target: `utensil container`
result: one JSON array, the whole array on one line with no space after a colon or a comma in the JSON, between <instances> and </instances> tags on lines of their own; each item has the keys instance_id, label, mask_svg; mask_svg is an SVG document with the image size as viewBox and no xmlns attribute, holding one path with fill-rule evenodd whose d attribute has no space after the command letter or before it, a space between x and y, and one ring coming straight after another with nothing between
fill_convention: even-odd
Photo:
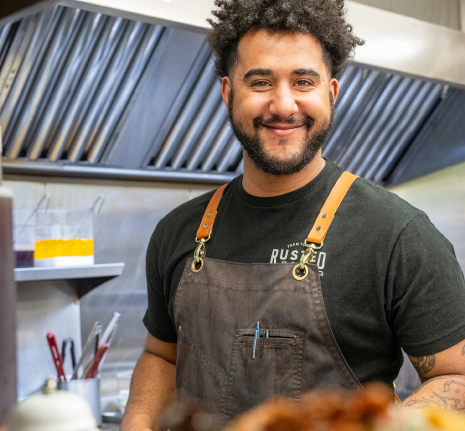
<instances>
[{"instance_id":1,"label":"utensil container","mask_svg":"<svg viewBox=\"0 0 465 431\"><path fill-rule=\"evenodd\" d=\"M65 382L57 382L57 389L71 392L79 395L86 399L90 406L98 427L102 424L102 416L100 398L100 378L93 378L91 379L83 379L69 380Z\"/></svg>"}]
</instances>

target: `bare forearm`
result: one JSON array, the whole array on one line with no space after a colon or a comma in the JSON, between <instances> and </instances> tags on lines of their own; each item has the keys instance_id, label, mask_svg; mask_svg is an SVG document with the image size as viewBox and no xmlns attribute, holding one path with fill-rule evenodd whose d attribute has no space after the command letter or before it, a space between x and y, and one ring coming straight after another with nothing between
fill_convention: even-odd
<instances>
[{"instance_id":1,"label":"bare forearm","mask_svg":"<svg viewBox=\"0 0 465 431\"><path fill-rule=\"evenodd\" d=\"M444 410L465 410L465 376L459 375L447 375L429 379L425 382L406 399L401 403L401 408L413 408L417 409L428 408L436 408Z\"/></svg>"},{"instance_id":2,"label":"bare forearm","mask_svg":"<svg viewBox=\"0 0 465 431\"><path fill-rule=\"evenodd\" d=\"M164 408L175 400L176 393L175 380L175 365L159 357L149 353L144 352L136 365L131 382L130 394L123 421L120 431L146 431L158 429L159 414Z\"/></svg>"}]
</instances>

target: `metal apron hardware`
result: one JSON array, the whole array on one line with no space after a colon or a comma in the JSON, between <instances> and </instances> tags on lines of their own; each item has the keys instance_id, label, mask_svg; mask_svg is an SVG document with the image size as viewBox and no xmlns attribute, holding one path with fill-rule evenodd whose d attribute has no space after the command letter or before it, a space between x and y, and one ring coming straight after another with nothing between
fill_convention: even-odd
<instances>
[{"instance_id":1,"label":"metal apron hardware","mask_svg":"<svg viewBox=\"0 0 465 431\"><path fill-rule=\"evenodd\" d=\"M306 241L310 246L304 252L301 260L305 275L293 276L300 264L246 264L205 258L205 244L211 234L217 208L225 186L215 193L207 208L196 238L198 243L194 258L188 259L176 293L174 305L174 320L178 329L176 375L177 396L180 401L198 401L208 410L219 415L223 425L239 414L275 396L284 396L298 399L303 392L313 389L335 387L355 390L361 386L342 354L333 335L325 310L318 269L309 264L313 250L323 245L323 240L337 208L355 178L352 174L344 173L334 187Z\"/></svg>"}]
</instances>

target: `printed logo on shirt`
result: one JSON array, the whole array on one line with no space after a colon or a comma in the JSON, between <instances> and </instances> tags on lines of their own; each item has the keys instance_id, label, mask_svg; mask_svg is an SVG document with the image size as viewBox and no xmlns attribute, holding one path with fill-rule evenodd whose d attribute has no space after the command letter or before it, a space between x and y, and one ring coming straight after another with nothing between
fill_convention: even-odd
<instances>
[{"instance_id":1,"label":"printed logo on shirt","mask_svg":"<svg viewBox=\"0 0 465 431\"><path fill-rule=\"evenodd\" d=\"M302 253L305 249L305 243L293 243L287 245L286 248L280 249L273 249L271 255L270 263L299 263ZM326 253L322 251L316 251L313 256L311 263L317 265L319 272L320 277L324 275L323 271L325 267L326 259Z\"/></svg>"}]
</instances>

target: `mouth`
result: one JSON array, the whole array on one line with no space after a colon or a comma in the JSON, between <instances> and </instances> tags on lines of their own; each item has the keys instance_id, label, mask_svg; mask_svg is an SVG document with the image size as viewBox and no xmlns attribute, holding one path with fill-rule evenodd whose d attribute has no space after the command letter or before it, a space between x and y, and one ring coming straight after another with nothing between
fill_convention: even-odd
<instances>
[{"instance_id":1,"label":"mouth","mask_svg":"<svg viewBox=\"0 0 465 431\"><path fill-rule=\"evenodd\" d=\"M289 136L305 126L304 124L299 125L291 124L275 125L277 124L270 125L264 124L260 124L261 126L265 128L274 135L282 137L283 136Z\"/></svg>"}]
</instances>

